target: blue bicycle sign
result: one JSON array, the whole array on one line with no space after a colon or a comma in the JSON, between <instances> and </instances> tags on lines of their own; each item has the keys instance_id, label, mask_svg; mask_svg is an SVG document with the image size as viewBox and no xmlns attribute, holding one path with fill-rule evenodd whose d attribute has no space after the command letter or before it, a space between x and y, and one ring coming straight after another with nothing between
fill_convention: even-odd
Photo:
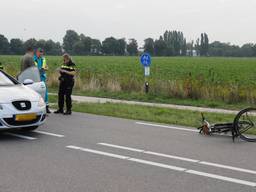
<instances>
[{"instance_id":1,"label":"blue bicycle sign","mask_svg":"<svg viewBox=\"0 0 256 192\"><path fill-rule=\"evenodd\" d=\"M142 53L140 60L141 64L145 67L149 67L151 64L151 58L150 54L146 53L144 53L143 55Z\"/></svg>"}]
</instances>

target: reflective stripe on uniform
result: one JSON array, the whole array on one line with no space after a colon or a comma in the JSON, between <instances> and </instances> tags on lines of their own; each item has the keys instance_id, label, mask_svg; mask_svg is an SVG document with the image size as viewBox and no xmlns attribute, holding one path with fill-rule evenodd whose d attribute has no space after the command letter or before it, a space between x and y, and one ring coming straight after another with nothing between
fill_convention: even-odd
<instances>
[{"instance_id":1,"label":"reflective stripe on uniform","mask_svg":"<svg viewBox=\"0 0 256 192\"><path fill-rule=\"evenodd\" d=\"M61 67L62 69L75 70L75 67L71 66L62 65Z\"/></svg>"},{"instance_id":2,"label":"reflective stripe on uniform","mask_svg":"<svg viewBox=\"0 0 256 192\"><path fill-rule=\"evenodd\" d=\"M42 68L46 70L48 70L48 66L46 62L46 59L44 58L42 58L43 60Z\"/></svg>"},{"instance_id":3,"label":"reflective stripe on uniform","mask_svg":"<svg viewBox=\"0 0 256 192\"><path fill-rule=\"evenodd\" d=\"M46 62L46 59L44 58L40 58L43 60L42 63L42 69L48 70L48 66ZM38 66L38 63L36 59L35 62L35 66Z\"/></svg>"}]
</instances>

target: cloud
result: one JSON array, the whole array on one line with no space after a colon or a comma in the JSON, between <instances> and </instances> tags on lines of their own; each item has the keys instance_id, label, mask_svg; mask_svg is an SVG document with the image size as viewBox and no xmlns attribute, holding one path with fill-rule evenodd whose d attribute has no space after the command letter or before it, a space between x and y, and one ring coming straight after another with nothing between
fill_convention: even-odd
<instances>
[{"instance_id":1,"label":"cloud","mask_svg":"<svg viewBox=\"0 0 256 192\"><path fill-rule=\"evenodd\" d=\"M122 3L117 4L115 5L115 9L124 9L125 7L126 6Z\"/></svg>"}]
</instances>

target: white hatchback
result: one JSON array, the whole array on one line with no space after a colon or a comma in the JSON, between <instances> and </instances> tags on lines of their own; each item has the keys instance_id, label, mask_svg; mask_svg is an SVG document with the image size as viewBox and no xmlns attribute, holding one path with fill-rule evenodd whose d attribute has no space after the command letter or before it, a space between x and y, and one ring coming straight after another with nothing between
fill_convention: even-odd
<instances>
[{"instance_id":1,"label":"white hatchback","mask_svg":"<svg viewBox=\"0 0 256 192\"><path fill-rule=\"evenodd\" d=\"M40 75L38 69L35 67L31 67L23 72L18 76L17 80L12 77L4 72L0 70L0 130L21 129L26 131L30 131L35 129L44 123L46 118L46 106L43 98L45 95L45 90L46 88L44 83L40 81Z\"/></svg>"}]
</instances>

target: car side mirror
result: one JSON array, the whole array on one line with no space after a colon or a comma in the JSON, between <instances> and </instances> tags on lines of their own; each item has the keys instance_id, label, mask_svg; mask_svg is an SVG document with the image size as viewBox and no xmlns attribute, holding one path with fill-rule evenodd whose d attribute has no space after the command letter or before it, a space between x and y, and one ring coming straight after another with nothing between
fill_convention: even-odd
<instances>
[{"instance_id":1,"label":"car side mirror","mask_svg":"<svg viewBox=\"0 0 256 192\"><path fill-rule=\"evenodd\" d=\"M24 80L23 84L26 85L30 85L34 83L34 81L30 79L25 79L27 80Z\"/></svg>"}]
</instances>

